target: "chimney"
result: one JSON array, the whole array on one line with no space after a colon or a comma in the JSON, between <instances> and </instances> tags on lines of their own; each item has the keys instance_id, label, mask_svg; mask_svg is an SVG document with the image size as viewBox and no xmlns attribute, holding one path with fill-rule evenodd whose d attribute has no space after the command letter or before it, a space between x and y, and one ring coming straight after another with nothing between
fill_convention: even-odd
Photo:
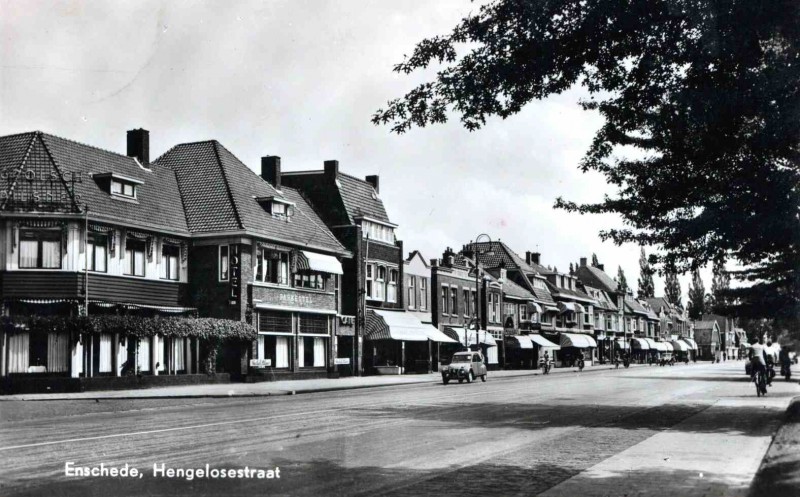
<instances>
[{"instance_id":1,"label":"chimney","mask_svg":"<svg viewBox=\"0 0 800 497\"><path fill-rule=\"evenodd\" d=\"M526 263L529 264L540 264L540 253L527 251L526 254Z\"/></svg>"},{"instance_id":2,"label":"chimney","mask_svg":"<svg viewBox=\"0 0 800 497\"><path fill-rule=\"evenodd\" d=\"M127 156L136 158L142 166L147 167L149 166L149 131L141 128L127 131Z\"/></svg>"},{"instance_id":3,"label":"chimney","mask_svg":"<svg viewBox=\"0 0 800 497\"><path fill-rule=\"evenodd\" d=\"M279 156L265 156L261 158L261 177L278 190L281 190L281 160Z\"/></svg>"},{"instance_id":4,"label":"chimney","mask_svg":"<svg viewBox=\"0 0 800 497\"><path fill-rule=\"evenodd\" d=\"M506 280L507 276L507 269L505 268L500 268L500 280L503 284Z\"/></svg>"},{"instance_id":5,"label":"chimney","mask_svg":"<svg viewBox=\"0 0 800 497\"><path fill-rule=\"evenodd\" d=\"M597 267L599 270L604 271L604 264L602 264L598 263Z\"/></svg>"},{"instance_id":6,"label":"chimney","mask_svg":"<svg viewBox=\"0 0 800 497\"><path fill-rule=\"evenodd\" d=\"M581 257L580 260L580 267L586 267L587 265L587 258L585 257Z\"/></svg>"},{"instance_id":7,"label":"chimney","mask_svg":"<svg viewBox=\"0 0 800 497\"><path fill-rule=\"evenodd\" d=\"M368 175L370 176L366 176L365 180L372 185L376 193L379 193L379 176L377 175Z\"/></svg>"},{"instance_id":8,"label":"chimney","mask_svg":"<svg viewBox=\"0 0 800 497\"><path fill-rule=\"evenodd\" d=\"M437 259L430 259L430 266L433 267L438 267L439 265L439 260Z\"/></svg>"},{"instance_id":9,"label":"chimney","mask_svg":"<svg viewBox=\"0 0 800 497\"><path fill-rule=\"evenodd\" d=\"M324 163L324 170L325 176L328 180L332 182L336 180L338 176L339 168L339 164L338 160L325 160Z\"/></svg>"}]
</instances>

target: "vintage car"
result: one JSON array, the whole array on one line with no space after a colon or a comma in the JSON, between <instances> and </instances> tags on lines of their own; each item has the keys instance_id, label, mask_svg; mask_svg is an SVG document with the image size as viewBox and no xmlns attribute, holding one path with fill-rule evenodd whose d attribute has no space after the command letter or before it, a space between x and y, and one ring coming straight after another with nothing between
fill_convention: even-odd
<instances>
[{"instance_id":1,"label":"vintage car","mask_svg":"<svg viewBox=\"0 0 800 497\"><path fill-rule=\"evenodd\" d=\"M450 380L457 380L460 384L465 380L469 383L479 377L484 382L486 381L487 371L484 359L481 352L473 351L463 351L454 354L449 365L443 366L442 373L443 384L447 385Z\"/></svg>"}]
</instances>

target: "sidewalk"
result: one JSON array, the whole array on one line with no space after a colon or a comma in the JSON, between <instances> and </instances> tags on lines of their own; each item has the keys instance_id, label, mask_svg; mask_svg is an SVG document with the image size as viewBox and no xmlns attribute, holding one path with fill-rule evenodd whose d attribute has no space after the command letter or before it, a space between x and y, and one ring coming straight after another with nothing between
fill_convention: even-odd
<instances>
[{"instance_id":1,"label":"sidewalk","mask_svg":"<svg viewBox=\"0 0 800 497\"><path fill-rule=\"evenodd\" d=\"M795 397L787 410L783 424L776 434L763 460L750 489L750 496L755 497L765 495L772 497L787 497L800 495L800 397Z\"/></svg>"},{"instance_id":2,"label":"sidewalk","mask_svg":"<svg viewBox=\"0 0 800 497\"><path fill-rule=\"evenodd\" d=\"M331 379L288 380L256 383L235 383L164 387L147 389L97 391L74 393L26 394L0 396L0 401L33 401L56 400L186 398L260 397L380 387L442 382L439 373L409 375L350 377ZM541 375L541 370L506 370L504 371L490 371L487 377L489 381L506 378ZM613 369L611 365L595 365L586 367L581 374ZM553 368L551 374L577 373L577 368ZM630 367L647 367L635 364Z\"/></svg>"}]
</instances>

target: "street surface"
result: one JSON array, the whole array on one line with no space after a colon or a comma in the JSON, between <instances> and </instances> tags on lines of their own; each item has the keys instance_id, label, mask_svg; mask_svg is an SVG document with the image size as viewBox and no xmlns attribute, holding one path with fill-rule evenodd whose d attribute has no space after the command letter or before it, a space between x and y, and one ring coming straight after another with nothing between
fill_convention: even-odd
<instances>
[{"instance_id":1,"label":"street surface","mask_svg":"<svg viewBox=\"0 0 800 497\"><path fill-rule=\"evenodd\" d=\"M791 398L800 394L797 384L777 379L767 398L758 398L743 372L742 360L721 364L697 364L499 378L490 376L486 383L454 384L429 383L287 396L221 399L124 399L0 402L0 495L310 495L439 495L656 496L744 496ZM171 468L280 469L280 479L154 478L153 464ZM137 467L143 478L65 477L65 462L80 466Z\"/></svg>"}]
</instances>

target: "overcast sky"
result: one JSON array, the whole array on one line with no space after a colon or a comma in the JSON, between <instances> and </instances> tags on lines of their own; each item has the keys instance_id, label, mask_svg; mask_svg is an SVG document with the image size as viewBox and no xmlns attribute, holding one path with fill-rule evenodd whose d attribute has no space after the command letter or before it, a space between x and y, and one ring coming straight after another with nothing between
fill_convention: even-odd
<instances>
[{"instance_id":1,"label":"overcast sky","mask_svg":"<svg viewBox=\"0 0 800 497\"><path fill-rule=\"evenodd\" d=\"M599 200L608 189L600 174L582 174L576 166L602 119L579 108L580 89L529 105L522 113L507 120L492 120L481 131L469 133L457 121L397 136L370 123L370 116L390 99L401 96L424 76L400 76L390 70L421 38L444 33L477 6L467 0L386 0L222 2L137 1L121 2L45 2L0 0L0 135L39 130L125 154L125 131L138 126L151 130L151 159L178 143L215 138L257 172L262 155L281 155L283 170L320 169L325 159L339 159L341 171L357 176L380 174L380 195L407 251L419 249L427 259L439 257L446 246L458 248L482 232L505 242L522 256L526 250L542 252L542 262L566 272L570 263L595 253L613 277L620 264L633 288L638 277L638 247L601 243L597 230L622 224L615 216L582 216L552 209L556 196L578 201ZM656 295L663 295L663 279L656 278ZM704 274L706 291L710 289L710 274ZM689 277L680 279L685 295Z\"/></svg>"}]
</instances>

